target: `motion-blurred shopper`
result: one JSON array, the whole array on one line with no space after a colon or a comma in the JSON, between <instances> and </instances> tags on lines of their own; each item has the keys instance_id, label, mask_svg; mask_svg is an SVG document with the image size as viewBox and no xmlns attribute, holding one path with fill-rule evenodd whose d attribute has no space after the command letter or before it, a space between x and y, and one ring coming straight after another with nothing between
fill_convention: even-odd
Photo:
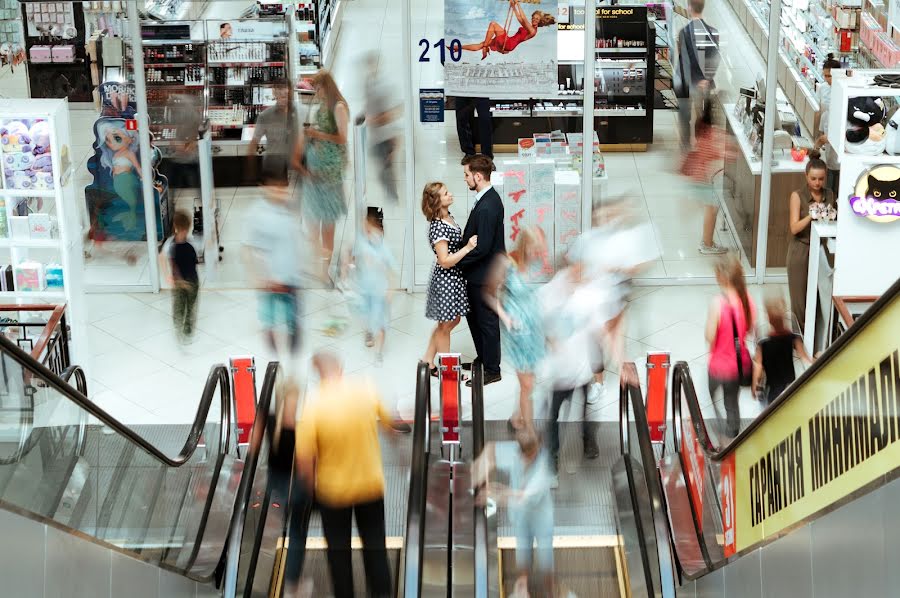
<instances>
[{"instance_id":1,"label":"motion-blurred shopper","mask_svg":"<svg viewBox=\"0 0 900 598\"><path fill-rule=\"evenodd\" d=\"M754 358L753 389L760 389L761 382L766 382L759 397L767 406L776 398L795 380L794 357L795 352L804 363L811 365L812 361L805 349L801 336L792 331L789 325L786 303L782 296L772 296L765 299L765 309L770 328L768 335L758 341Z\"/></svg>"},{"instance_id":2,"label":"motion-blurred shopper","mask_svg":"<svg viewBox=\"0 0 900 598\"><path fill-rule=\"evenodd\" d=\"M489 496L507 504L516 537L516 566L518 573L516 588L527 588L529 576L540 577L544 590L536 595L553 596L553 548L554 508L551 490L554 478L547 452L542 449L540 441L534 430L529 426L516 432L516 440L487 444L482 454L472 465L472 485L476 490L485 486ZM495 469L508 476L509 486L505 487L495 482L490 482L491 474Z\"/></svg>"},{"instance_id":3,"label":"motion-blurred shopper","mask_svg":"<svg viewBox=\"0 0 900 598\"><path fill-rule=\"evenodd\" d=\"M275 104L265 109L257 116L252 138L247 150L248 170L249 178L263 181L274 180L282 180L286 183L288 179L288 174L298 141L298 124L297 109L291 98L291 90L285 85L278 85L273 88ZM259 144L265 139L265 150L261 159L261 172L257 172L258 150Z\"/></svg>"},{"instance_id":4,"label":"motion-blurred shopper","mask_svg":"<svg viewBox=\"0 0 900 598\"><path fill-rule=\"evenodd\" d=\"M367 56L368 72L365 85L366 99L365 107L369 138L372 150L378 159L379 179L389 201L396 204L399 199L398 186L394 167L400 147L401 139L397 124L402 112L402 104L398 93L383 69L379 69L379 53L373 52Z\"/></svg>"},{"instance_id":5,"label":"motion-blurred shopper","mask_svg":"<svg viewBox=\"0 0 900 598\"><path fill-rule=\"evenodd\" d=\"M829 53L822 67L824 83L817 87L817 97L820 107L820 114L819 125L820 133L814 145L824 153L824 160L827 166L827 177L826 186L836 195L838 191L840 168L839 156L829 141L827 136L829 127L832 77L832 69L841 69L841 63L835 59L833 54Z\"/></svg>"},{"instance_id":6,"label":"motion-blurred shopper","mask_svg":"<svg viewBox=\"0 0 900 598\"><path fill-rule=\"evenodd\" d=\"M718 389L722 388L726 415L725 434L732 439L740 432L739 392L742 385L749 386L751 382L752 370L751 356L745 344L746 338L752 329L755 318L755 307L747 292L743 269L737 257L732 254L726 254L720 258L715 267L716 278L722 293L711 301L706 323L705 337L709 346L708 381L710 398L715 402Z\"/></svg>"},{"instance_id":7,"label":"motion-blurred shopper","mask_svg":"<svg viewBox=\"0 0 900 598\"><path fill-rule=\"evenodd\" d=\"M202 121L202 97L190 94L173 94L170 98L170 111L175 130L175 137L172 141L171 152L167 157L176 166L167 171L170 195L174 190L200 189L198 134Z\"/></svg>"},{"instance_id":8,"label":"motion-blurred shopper","mask_svg":"<svg viewBox=\"0 0 900 598\"><path fill-rule=\"evenodd\" d=\"M344 377L340 360L334 354L319 352L312 359L321 384L307 400L297 426L297 474L309 493L314 492L327 544L327 556L334 594L338 598L354 598L351 552L352 519L354 514L361 543L369 596L388 597L391 593L391 579L385 543L384 477L377 428L378 422L387 430L391 430L392 418L383 405L374 385Z\"/></svg>"},{"instance_id":9,"label":"motion-blurred shopper","mask_svg":"<svg viewBox=\"0 0 900 598\"><path fill-rule=\"evenodd\" d=\"M549 351L545 366L551 379L552 391L548 416L547 431L548 447L554 473L558 474L560 444L559 427L559 414L563 403L572 398L575 391L580 389L586 399L590 385L594 377L595 365L601 359L595 354L597 346L601 346L602 317L598 317L597 311L583 293L592 289L583 289L582 264L574 264L562 269L539 292L543 314L544 327ZM585 399L582 417L582 432L584 456L589 459L598 458L599 452L596 437L596 423L589 421L587 403Z\"/></svg>"},{"instance_id":10,"label":"motion-blurred shopper","mask_svg":"<svg viewBox=\"0 0 900 598\"><path fill-rule=\"evenodd\" d=\"M836 208L834 193L825 186L827 175L827 165L819 157L818 152L814 151L809 153L809 160L806 167L806 186L791 193L789 203L789 230L791 234L786 260L787 264L788 285L792 312L797 321L801 333L805 333L806 297L810 243L811 222L827 217L827 210Z\"/></svg>"},{"instance_id":11,"label":"motion-blurred shopper","mask_svg":"<svg viewBox=\"0 0 900 598\"><path fill-rule=\"evenodd\" d=\"M169 252L171 283L173 287L173 319L177 336L180 342L187 343L192 339L196 322L197 306L199 291L199 278L197 268L198 256L193 246L188 239L192 226L192 220L189 214L183 211L177 211L173 218L174 237Z\"/></svg>"},{"instance_id":12,"label":"motion-blurred shopper","mask_svg":"<svg viewBox=\"0 0 900 598\"><path fill-rule=\"evenodd\" d=\"M462 244L462 231L449 210L455 198L443 183L433 182L425 185L422 197L422 211L429 224L428 238L436 257L426 298L426 317L437 322L422 360L430 365L432 376L437 376L435 354L450 352L450 333L458 324L461 317L469 312L470 306L464 277L458 265L461 259L477 248L478 236L472 236L467 243Z\"/></svg>"},{"instance_id":13,"label":"motion-blurred shopper","mask_svg":"<svg viewBox=\"0 0 900 598\"><path fill-rule=\"evenodd\" d=\"M365 343L367 347L375 347L379 364L382 360L386 332L389 321L389 312L391 293L391 286L397 266L396 262L384 239L383 223L376 214L370 213L366 218L364 234L357 239L352 250L352 272L350 279L355 298L353 302L364 323L366 332Z\"/></svg>"},{"instance_id":14,"label":"motion-blurred shopper","mask_svg":"<svg viewBox=\"0 0 900 598\"><path fill-rule=\"evenodd\" d=\"M518 411L513 414L509 421L509 426L516 429L533 425L532 393L535 385L535 371L545 352L545 340L541 318L540 304L535 287L529 285L534 266L540 262L546 250L546 244L542 230L536 228L525 228L519 234L515 248L506 255L498 256L485 285L486 300L490 308L496 311L502 324L501 337L503 350L516 372L520 386Z\"/></svg>"},{"instance_id":15,"label":"motion-blurred shopper","mask_svg":"<svg viewBox=\"0 0 900 598\"><path fill-rule=\"evenodd\" d=\"M313 123L304 123L304 132L300 154L305 158L307 175L303 186L304 192L303 211L312 240L320 252L322 279L334 283L330 268L333 255L336 222L347 214L343 180L347 165L347 149L349 114L349 107L332 76L327 70L320 70L313 78L315 93Z\"/></svg>"},{"instance_id":16,"label":"motion-blurred shopper","mask_svg":"<svg viewBox=\"0 0 900 598\"><path fill-rule=\"evenodd\" d=\"M703 105L715 84L714 79L720 60L718 31L703 20L702 15L705 5L705 0L688 0L690 22L678 33L676 63L674 70L674 89L679 105L679 120L682 149L691 147L691 121L695 106Z\"/></svg>"},{"instance_id":17,"label":"motion-blurred shopper","mask_svg":"<svg viewBox=\"0 0 900 598\"><path fill-rule=\"evenodd\" d=\"M477 356L482 361L484 368L484 386L501 380L501 361L500 328L498 315L485 303L484 286L496 255L505 253L504 216L503 204L498 193L491 185L491 173L496 169L492 159L484 155L477 155L464 160L464 177L469 190L475 192L475 202L466 223L462 239L464 244L477 235L479 245L460 260L459 265L465 276L470 309L466 317ZM471 387L471 379L466 384Z\"/></svg>"},{"instance_id":18,"label":"motion-blurred shopper","mask_svg":"<svg viewBox=\"0 0 900 598\"><path fill-rule=\"evenodd\" d=\"M689 178L692 184L691 191L695 199L700 201L704 207L704 214L701 239L698 250L701 254L709 255L726 253L726 249L716 244L714 240L715 225L719 209L719 203L712 184L712 177L723 165L724 156L729 146L728 138L723 131L712 124L712 102L706 101L695 127L696 140L693 150L685 154L680 173Z\"/></svg>"},{"instance_id":19,"label":"motion-blurred shopper","mask_svg":"<svg viewBox=\"0 0 900 598\"><path fill-rule=\"evenodd\" d=\"M288 338L288 345L292 358L299 353L301 340L300 311L301 263L299 255L299 232L296 217L289 207L290 196L287 180L275 179L263 187L264 199L259 201L251 211L251 217L248 222L244 244L250 278L259 290L259 316L266 340L274 354L278 353L277 337L279 329L284 328Z\"/></svg>"}]
</instances>

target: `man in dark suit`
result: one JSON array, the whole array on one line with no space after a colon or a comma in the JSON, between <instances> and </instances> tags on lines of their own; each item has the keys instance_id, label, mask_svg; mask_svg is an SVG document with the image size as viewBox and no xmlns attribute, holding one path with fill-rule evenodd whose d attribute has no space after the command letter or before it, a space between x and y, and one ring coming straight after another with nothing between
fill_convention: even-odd
<instances>
[{"instance_id":1,"label":"man in dark suit","mask_svg":"<svg viewBox=\"0 0 900 598\"><path fill-rule=\"evenodd\" d=\"M485 302L483 288L496 256L505 252L504 229L504 209L500 196L491 186L490 177L495 168L492 159L481 154L463 159L465 181L471 191L476 191L475 204L468 218L463 235L463 245L474 235L478 235L478 246L458 262L467 282L467 291L470 308L467 320L477 354L484 366L484 385L490 384L500 380L500 332L498 315Z\"/></svg>"}]
</instances>

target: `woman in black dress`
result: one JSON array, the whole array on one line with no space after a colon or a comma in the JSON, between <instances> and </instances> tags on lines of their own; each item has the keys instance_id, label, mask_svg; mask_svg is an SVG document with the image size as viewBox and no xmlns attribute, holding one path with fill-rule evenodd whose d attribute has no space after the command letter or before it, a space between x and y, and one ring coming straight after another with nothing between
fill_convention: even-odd
<instances>
[{"instance_id":1,"label":"woman in black dress","mask_svg":"<svg viewBox=\"0 0 900 598\"><path fill-rule=\"evenodd\" d=\"M462 230L448 210L454 198L443 183L433 181L425 186L422 197L422 211L429 223L428 237L436 258L427 294L426 317L437 322L422 360L431 366L432 375L437 375L434 360L436 354L450 352L450 333L469 310L465 279L456 264L477 246L477 236L473 236L467 244L461 248Z\"/></svg>"}]
</instances>

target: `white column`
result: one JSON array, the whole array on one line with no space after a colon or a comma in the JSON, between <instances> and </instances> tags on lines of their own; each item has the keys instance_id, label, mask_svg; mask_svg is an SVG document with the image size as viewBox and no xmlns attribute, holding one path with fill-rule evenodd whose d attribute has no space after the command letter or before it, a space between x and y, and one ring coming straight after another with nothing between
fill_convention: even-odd
<instances>
[{"instance_id":1,"label":"white column","mask_svg":"<svg viewBox=\"0 0 900 598\"><path fill-rule=\"evenodd\" d=\"M413 292L415 284L415 269L413 245L414 241L415 199L415 159L414 142L416 121L414 106L417 96L414 92L413 79L413 68L417 64L413 59L411 36L411 16L412 4L411 0L405 0L401 9L402 43L402 54L401 63L407 66L403 69L404 105L404 120L406 124L404 136L406 208L406 224L404 234L403 261L400 286L408 292Z\"/></svg>"},{"instance_id":2,"label":"white column","mask_svg":"<svg viewBox=\"0 0 900 598\"><path fill-rule=\"evenodd\" d=\"M583 104L582 191L582 231L586 231L590 228L593 202L593 149L592 142L594 130L594 88L596 61L595 52L596 25L595 8L595 1L584 0L584 71Z\"/></svg>"}]
</instances>

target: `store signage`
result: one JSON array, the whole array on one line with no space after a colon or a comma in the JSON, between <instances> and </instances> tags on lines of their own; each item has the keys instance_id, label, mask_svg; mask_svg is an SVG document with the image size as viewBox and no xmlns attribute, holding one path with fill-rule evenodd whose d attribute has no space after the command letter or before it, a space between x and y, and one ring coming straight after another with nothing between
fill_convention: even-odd
<instances>
[{"instance_id":1,"label":"store signage","mask_svg":"<svg viewBox=\"0 0 900 598\"><path fill-rule=\"evenodd\" d=\"M723 518L734 512L733 528L723 519L727 552L740 552L779 535L797 524L806 522L896 470L900 461L900 344L896 332L900 327L900 297L895 297L828 363L773 412L728 456L722 471Z\"/></svg>"},{"instance_id":2,"label":"store signage","mask_svg":"<svg viewBox=\"0 0 900 598\"><path fill-rule=\"evenodd\" d=\"M137 131L138 127L137 120L133 119L128 119L130 120L126 120L125 124L126 126L126 130L131 131Z\"/></svg>"},{"instance_id":3,"label":"store signage","mask_svg":"<svg viewBox=\"0 0 900 598\"><path fill-rule=\"evenodd\" d=\"M444 89L440 88L420 88L419 93L420 122L425 123L440 123L444 122L445 103L444 93Z\"/></svg>"},{"instance_id":4,"label":"store signage","mask_svg":"<svg viewBox=\"0 0 900 598\"><path fill-rule=\"evenodd\" d=\"M859 178L849 200L850 206L854 214L879 223L893 222L900 219L900 168L892 165L879 165L863 172Z\"/></svg>"},{"instance_id":5,"label":"store signage","mask_svg":"<svg viewBox=\"0 0 900 598\"><path fill-rule=\"evenodd\" d=\"M207 30L211 38L217 35L220 41L234 41L275 38L283 38L287 36L286 22L282 19L274 19L272 20L255 20L207 21Z\"/></svg>"}]
</instances>

